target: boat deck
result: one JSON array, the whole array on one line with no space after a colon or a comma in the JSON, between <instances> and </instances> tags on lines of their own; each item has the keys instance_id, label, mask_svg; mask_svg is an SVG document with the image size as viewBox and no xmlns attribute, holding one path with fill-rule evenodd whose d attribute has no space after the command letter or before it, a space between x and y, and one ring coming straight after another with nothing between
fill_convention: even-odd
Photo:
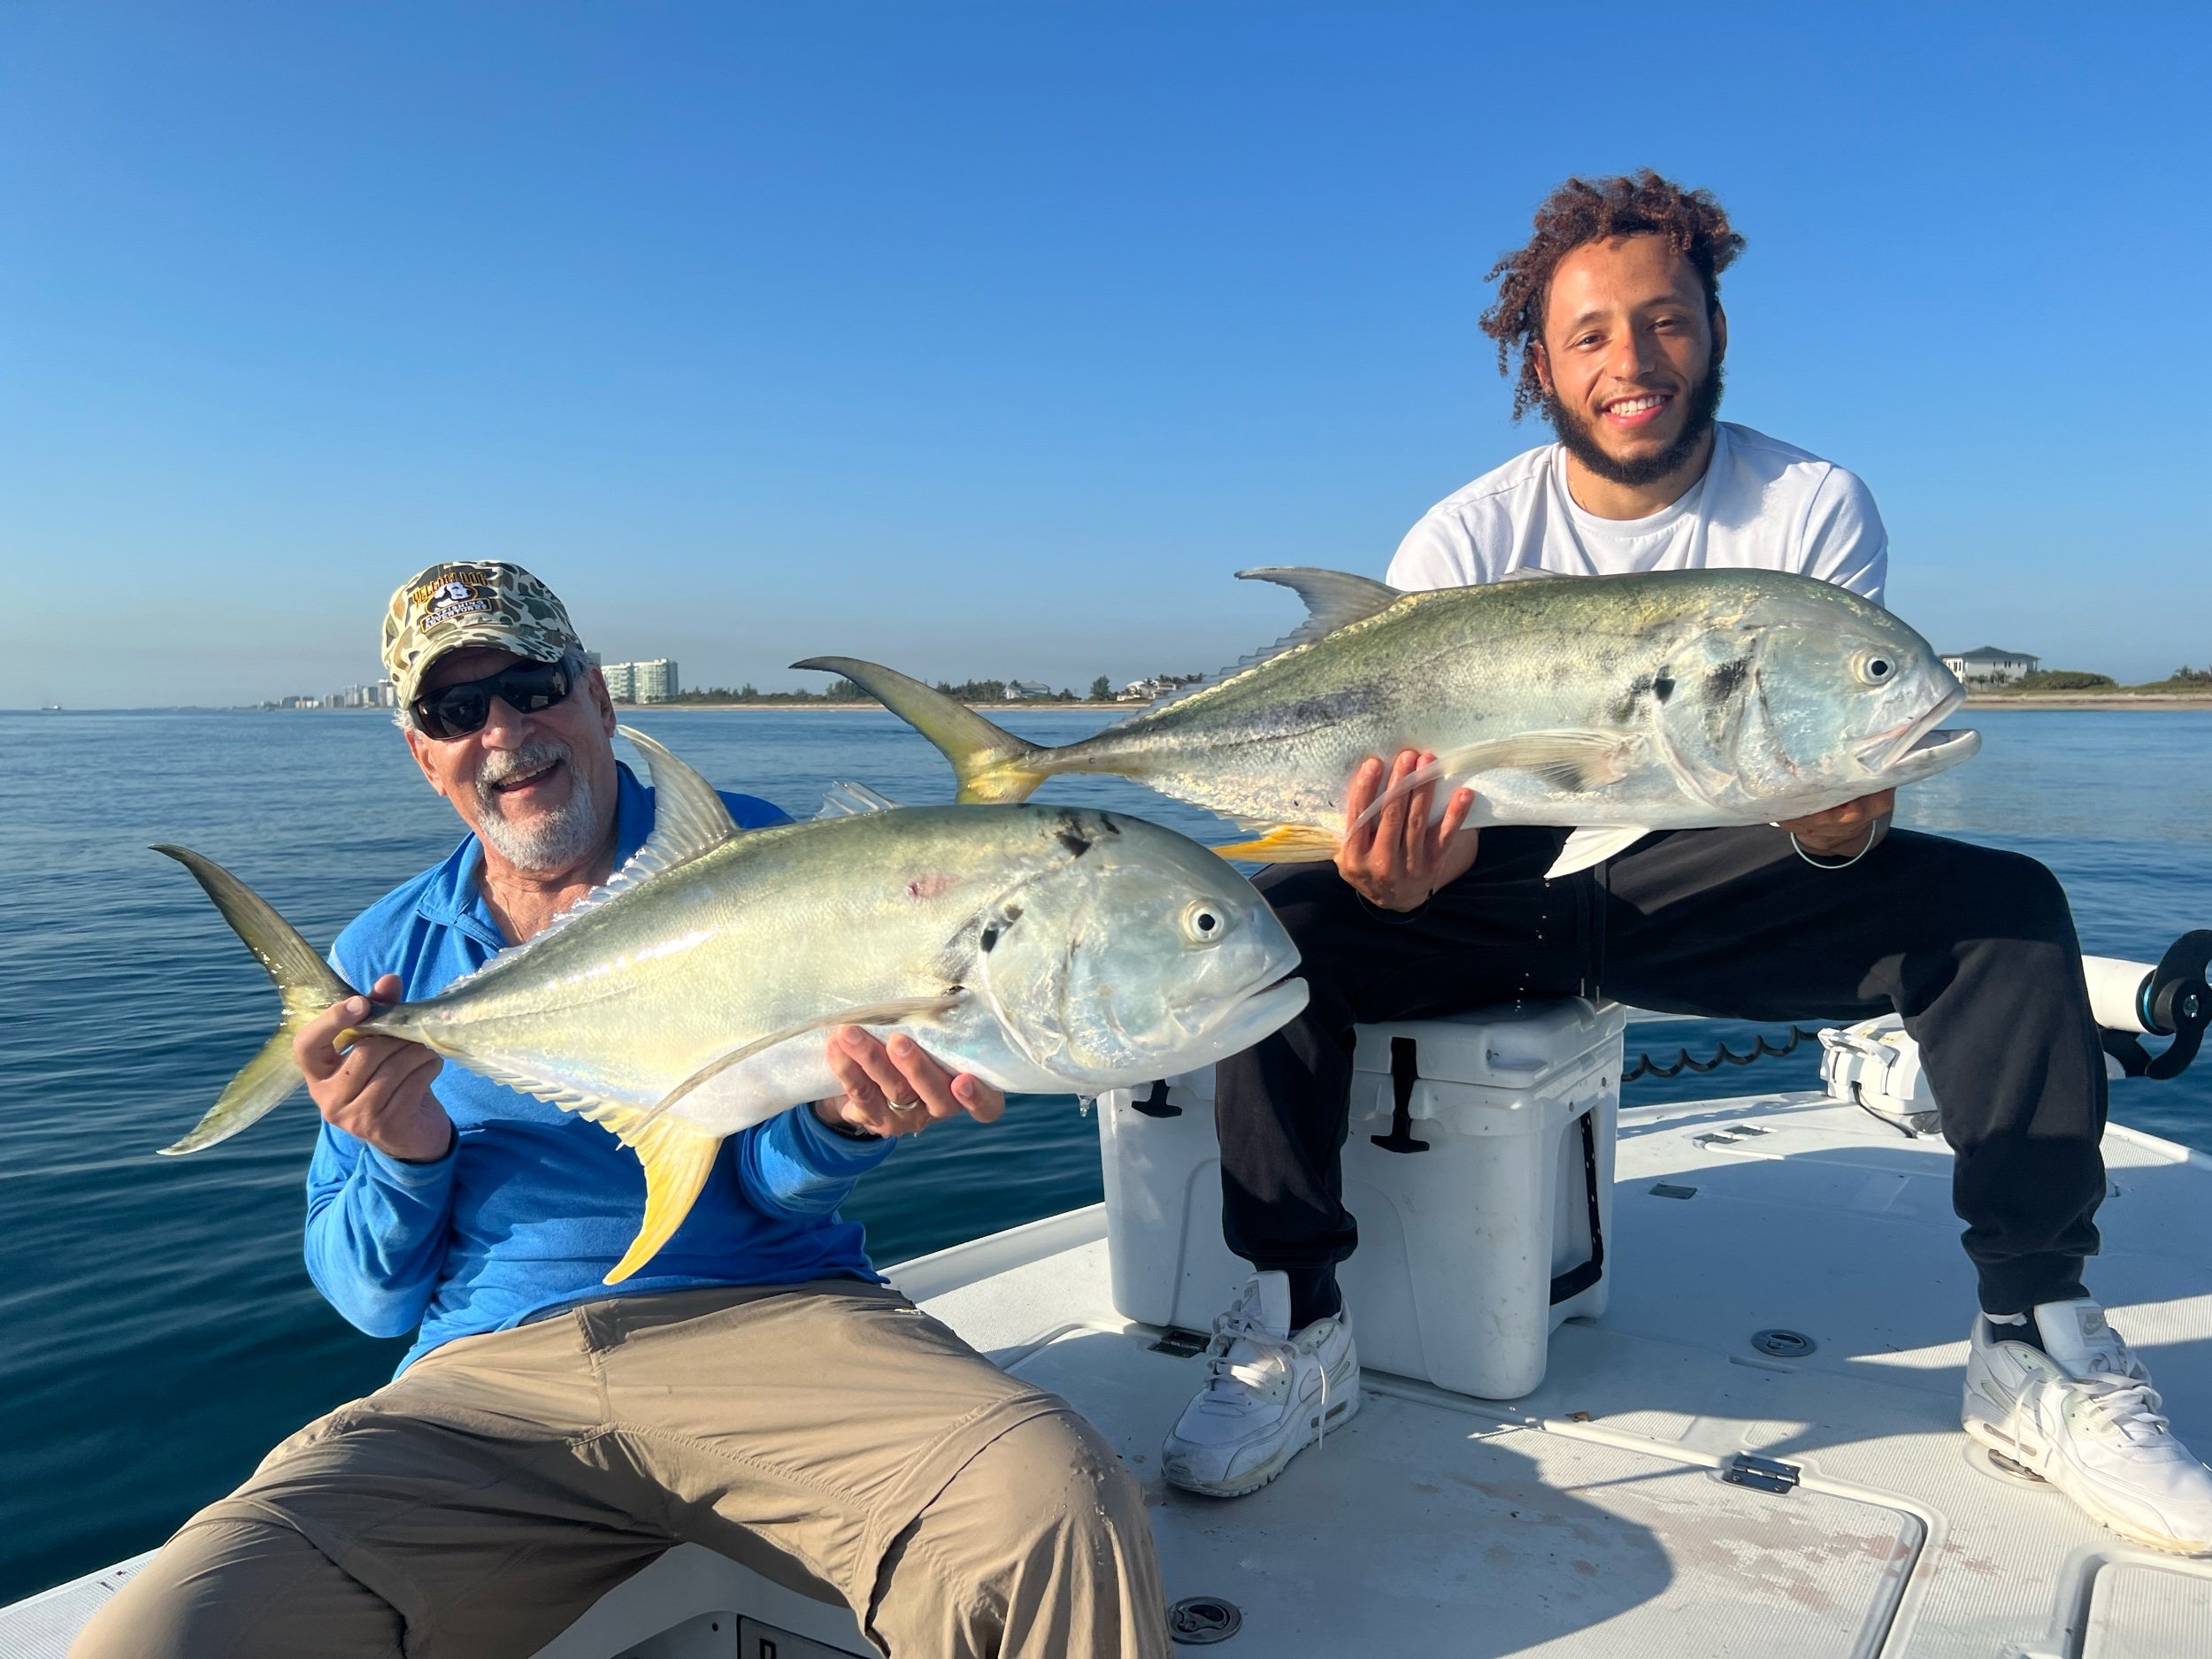
<instances>
[{"instance_id":1,"label":"boat deck","mask_svg":"<svg viewBox=\"0 0 2212 1659\"><path fill-rule=\"evenodd\" d=\"M1621 1117L1609 1311L1557 1332L1544 1386L1517 1402L1484 1402L1371 1373L1363 1413L1266 1490L1233 1503L1198 1499L1148 1480L1171 1598L1218 1596L1242 1610L1240 1650L1286 1656L1356 1652L1387 1629L1400 1654L1613 1655L2080 1655L2085 1659L2212 1653L2212 1567L2138 1550L2092 1524L2052 1490L1990 1473L1956 1427L1974 1282L1950 1203L1948 1149L1815 1095L1754 1097L1632 1110ZM1017 1371L1067 1394L1149 1475L1162 1434L1202 1379L1202 1361L1159 1351L1109 1309L1102 1238L931 1297L932 1308ZM2212 1447L2212 1159L2117 1128L2105 1141L2112 1186L2093 1284L2157 1379L2181 1433ZM1741 1453L1791 1467L1800 1484L1782 1494L1724 1482L1719 1471ZM1801 1358L1762 1353L1754 1334L1780 1329L1811 1340ZM912 1270L914 1294L957 1264L954 1251Z\"/></svg>"},{"instance_id":2,"label":"boat deck","mask_svg":"<svg viewBox=\"0 0 2212 1659\"><path fill-rule=\"evenodd\" d=\"M1607 1316L1558 1331L1543 1387L1516 1402L1483 1402L1370 1371L1363 1410L1267 1489L1230 1502L1167 1489L1156 1476L1158 1442L1203 1375L1186 1341L1123 1320L1110 1308L1102 1208L1071 1213L909 1263L893 1275L910 1294L1009 1368L1066 1394L1146 1479L1171 1601L1199 1596L1233 1605L1242 1622L1224 1651L1290 1659L1388 1649L1392 1654L1705 1659L1929 1655L1929 1659L2163 1659L2212 1651L2212 1565L2140 1550L2093 1525L2052 1490L1989 1471L1956 1428L1973 1281L1950 1207L1948 1149L1814 1095L1761 1095L1623 1112ZM2212 1159L2117 1127L2105 1141L2112 1186L2093 1285L2158 1380L2180 1433L2212 1448ZM544 1652L543 1659L685 1659L695 1653L810 1659L817 1649L868 1653L846 1612L766 1585L701 1550L685 1548L622 1587ZM1 1617L0 1649L56 1654L114 1573L71 1585ZM1795 1357L1761 1351L1754 1335L1778 1330L1809 1340ZM738 1612L780 1627L773 1640L740 1632Z\"/></svg>"}]
</instances>

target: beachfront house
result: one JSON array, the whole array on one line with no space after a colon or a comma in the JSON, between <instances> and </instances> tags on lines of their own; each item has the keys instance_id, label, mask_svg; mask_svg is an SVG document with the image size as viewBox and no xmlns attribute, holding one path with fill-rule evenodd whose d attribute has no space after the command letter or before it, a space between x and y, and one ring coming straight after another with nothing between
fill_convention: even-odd
<instances>
[{"instance_id":1,"label":"beachfront house","mask_svg":"<svg viewBox=\"0 0 2212 1659\"><path fill-rule=\"evenodd\" d=\"M2039 670L2040 658L2032 655L1986 646L1942 657L1943 664L1965 686L2008 684Z\"/></svg>"},{"instance_id":2,"label":"beachfront house","mask_svg":"<svg viewBox=\"0 0 2212 1659\"><path fill-rule=\"evenodd\" d=\"M1007 682L1003 695L1005 700L1013 701L1048 698L1053 695L1051 687L1044 682L1014 680Z\"/></svg>"}]
</instances>

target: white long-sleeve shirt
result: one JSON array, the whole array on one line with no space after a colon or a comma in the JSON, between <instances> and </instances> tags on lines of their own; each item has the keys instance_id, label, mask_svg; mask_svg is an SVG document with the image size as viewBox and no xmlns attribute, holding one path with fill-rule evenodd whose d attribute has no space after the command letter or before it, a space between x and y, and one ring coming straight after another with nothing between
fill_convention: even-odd
<instances>
[{"instance_id":1,"label":"white long-sleeve shirt","mask_svg":"<svg viewBox=\"0 0 2212 1659\"><path fill-rule=\"evenodd\" d=\"M1839 466L1740 425L1717 423L1712 458L1703 478L1671 505L1642 519L1614 520L1591 515L1574 503L1568 488L1564 447L1555 442L1529 450L1471 482L1430 510L1405 537L1387 572L1391 585L1409 590L1479 584L1528 568L1578 575L1696 568L1754 568L1788 571L1839 584L1879 604L1884 601L1887 554L1886 535L1870 491L1857 477Z\"/></svg>"}]
</instances>

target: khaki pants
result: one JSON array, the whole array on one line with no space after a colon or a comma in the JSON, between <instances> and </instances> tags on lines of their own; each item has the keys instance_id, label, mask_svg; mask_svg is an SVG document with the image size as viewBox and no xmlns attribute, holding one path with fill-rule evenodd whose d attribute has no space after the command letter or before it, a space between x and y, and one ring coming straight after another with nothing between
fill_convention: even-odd
<instances>
[{"instance_id":1,"label":"khaki pants","mask_svg":"<svg viewBox=\"0 0 2212 1659\"><path fill-rule=\"evenodd\" d=\"M197 1514L85 1629L72 1659L293 1659L307 1655L489 1659L531 1655L606 1593L679 1541L697 1541L796 1587L841 1594L878 1648L900 1659L1165 1657L1164 1599L1140 1486L1066 1402L1010 1378L891 1289L838 1279L803 1286L722 1289L598 1301L526 1327L452 1341L389 1385L309 1426L277 1448L240 1490Z\"/></svg>"}]
</instances>

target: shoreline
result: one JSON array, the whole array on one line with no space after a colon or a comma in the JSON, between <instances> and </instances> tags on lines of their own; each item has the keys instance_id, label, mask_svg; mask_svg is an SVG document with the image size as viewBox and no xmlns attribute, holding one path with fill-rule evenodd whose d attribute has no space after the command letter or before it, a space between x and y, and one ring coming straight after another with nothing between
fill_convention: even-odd
<instances>
[{"instance_id":1,"label":"shoreline","mask_svg":"<svg viewBox=\"0 0 2212 1659\"><path fill-rule=\"evenodd\" d=\"M2103 709L2200 711L2212 709L2212 693L2114 691L2029 693L1970 693L1964 706L1968 709L2030 709L2080 711Z\"/></svg>"},{"instance_id":2,"label":"shoreline","mask_svg":"<svg viewBox=\"0 0 2212 1659\"><path fill-rule=\"evenodd\" d=\"M839 711L870 710L889 712L880 702L865 700L851 702L815 701L786 703L754 702L698 702L637 703L616 703L616 710L627 712L722 711ZM962 705L974 711L1015 714L1030 711L1110 711L1118 710L1137 712L1150 705L1138 703L1099 703L1086 700L1055 702L970 703Z\"/></svg>"}]
</instances>

